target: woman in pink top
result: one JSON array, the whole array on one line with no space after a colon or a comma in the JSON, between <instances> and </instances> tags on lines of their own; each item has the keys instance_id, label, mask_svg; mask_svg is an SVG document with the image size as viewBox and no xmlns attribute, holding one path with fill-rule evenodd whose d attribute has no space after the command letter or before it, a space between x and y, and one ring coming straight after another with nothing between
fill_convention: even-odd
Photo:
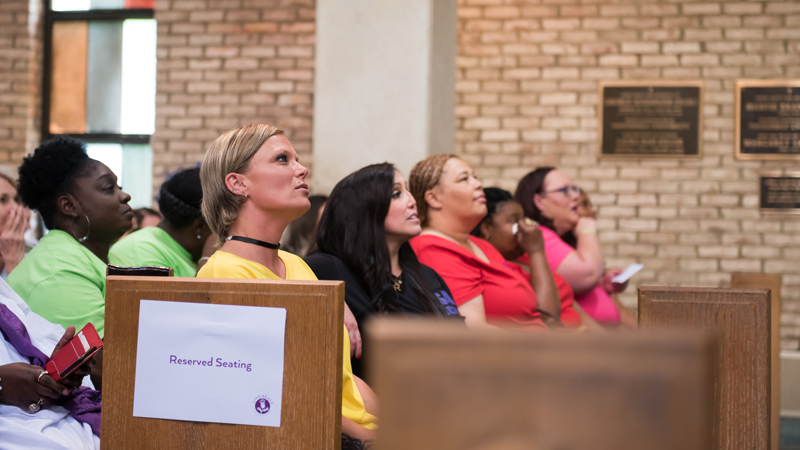
<instances>
[{"instance_id":1,"label":"woman in pink top","mask_svg":"<svg viewBox=\"0 0 800 450\"><path fill-rule=\"evenodd\" d=\"M609 281L622 271L616 270L604 271L602 257L596 234L596 221L592 218L579 216L578 211L580 188L574 185L569 177L554 168L538 168L524 177L519 184L514 198L523 206L526 216L540 222L544 239L546 256L551 269L563 276L572 287L576 295L576 299L585 312L603 325L613 327L619 326L621 319L620 312L610 294L623 291L626 286Z\"/></svg>"}]
</instances>

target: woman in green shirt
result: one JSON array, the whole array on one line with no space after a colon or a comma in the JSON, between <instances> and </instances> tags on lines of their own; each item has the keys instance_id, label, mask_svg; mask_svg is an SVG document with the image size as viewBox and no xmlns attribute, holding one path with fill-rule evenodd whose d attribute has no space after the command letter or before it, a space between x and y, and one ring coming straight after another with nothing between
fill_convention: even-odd
<instances>
[{"instance_id":1,"label":"woman in green shirt","mask_svg":"<svg viewBox=\"0 0 800 450\"><path fill-rule=\"evenodd\" d=\"M112 264L124 266L158 266L172 268L176 277L195 277L198 268L197 264L203 253L204 245L211 234L211 230L206 224L201 214L202 191L198 167L181 171L162 184L159 195L159 208L163 217L157 227L143 228L123 238L110 249L109 258Z\"/></svg>"},{"instance_id":2,"label":"woman in green shirt","mask_svg":"<svg viewBox=\"0 0 800 450\"><path fill-rule=\"evenodd\" d=\"M113 172L101 162L88 158L84 142L65 136L59 136L39 146L32 155L25 157L19 169L18 194L26 206L39 211L49 232L9 275L7 282L34 312L51 322L67 327L71 325L79 330L88 323L92 323L100 335L104 337L105 277L109 247L131 227L133 212L128 203L132 197L122 191ZM98 385L102 358L98 356L92 380Z\"/></svg>"}]
</instances>

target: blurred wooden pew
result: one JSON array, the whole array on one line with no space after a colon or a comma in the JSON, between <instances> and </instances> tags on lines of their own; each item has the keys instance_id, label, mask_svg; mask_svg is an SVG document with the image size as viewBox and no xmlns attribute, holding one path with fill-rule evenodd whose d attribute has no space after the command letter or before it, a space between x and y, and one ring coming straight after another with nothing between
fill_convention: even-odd
<instances>
[{"instance_id":1,"label":"blurred wooden pew","mask_svg":"<svg viewBox=\"0 0 800 450\"><path fill-rule=\"evenodd\" d=\"M733 449L770 450L777 439L772 437L772 420L779 421L772 404L772 378L778 361L773 357L772 314L770 292L765 289L736 289L639 287L639 326L641 330L679 329L703 330L715 337L714 380L714 405L711 449L722 450Z\"/></svg>"},{"instance_id":2,"label":"blurred wooden pew","mask_svg":"<svg viewBox=\"0 0 800 450\"><path fill-rule=\"evenodd\" d=\"M373 348L369 370L381 403L377 448L384 450L517 450L591 449L596 450L708 450L710 442L713 349L710 340L696 334L665 335L621 334L584 335L468 330L462 326L434 321L382 319L366 324L366 334Z\"/></svg>"},{"instance_id":3,"label":"blurred wooden pew","mask_svg":"<svg viewBox=\"0 0 800 450\"><path fill-rule=\"evenodd\" d=\"M780 441L780 390L781 382L780 378L781 370L780 366L781 332L781 316L782 308L781 297L782 275L778 274L748 273L733 273L731 277L731 287L742 289L771 289L771 358L772 363L771 384L771 450L778 450Z\"/></svg>"}]
</instances>

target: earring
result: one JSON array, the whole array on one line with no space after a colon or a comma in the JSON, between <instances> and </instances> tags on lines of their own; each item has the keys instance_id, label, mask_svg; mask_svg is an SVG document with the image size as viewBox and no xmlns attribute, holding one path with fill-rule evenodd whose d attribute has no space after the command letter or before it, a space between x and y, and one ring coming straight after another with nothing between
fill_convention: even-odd
<instances>
[{"instance_id":1,"label":"earring","mask_svg":"<svg viewBox=\"0 0 800 450\"><path fill-rule=\"evenodd\" d=\"M77 217L73 219L73 221L71 225L71 229L73 237L80 243L84 242L88 239L89 235L90 227L90 222L87 215L84 212L84 215L87 221L87 230L86 235L80 238L76 237L74 231L74 224Z\"/></svg>"},{"instance_id":2,"label":"earring","mask_svg":"<svg viewBox=\"0 0 800 450\"><path fill-rule=\"evenodd\" d=\"M202 237L199 233L197 236L198 241L199 240L203 239L202 238Z\"/></svg>"}]
</instances>

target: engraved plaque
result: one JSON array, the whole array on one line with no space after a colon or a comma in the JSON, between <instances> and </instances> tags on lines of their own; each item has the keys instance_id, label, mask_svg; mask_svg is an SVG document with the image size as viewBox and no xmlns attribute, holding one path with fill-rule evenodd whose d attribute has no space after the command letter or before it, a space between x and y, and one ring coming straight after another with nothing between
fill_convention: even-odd
<instances>
[{"instance_id":1,"label":"engraved plaque","mask_svg":"<svg viewBox=\"0 0 800 450\"><path fill-rule=\"evenodd\" d=\"M800 172L782 174L778 172L776 173L765 173L760 175L759 180L759 187L760 209L762 213L789 214L800 214Z\"/></svg>"},{"instance_id":2,"label":"engraved plaque","mask_svg":"<svg viewBox=\"0 0 800 450\"><path fill-rule=\"evenodd\" d=\"M598 134L600 158L638 159L650 158L669 159L702 159L702 129L703 81L672 82L668 81L606 81L600 83L599 90Z\"/></svg>"},{"instance_id":3,"label":"engraved plaque","mask_svg":"<svg viewBox=\"0 0 800 450\"><path fill-rule=\"evenodd\" d=\"M800 159L800 80L737 80L735 91L735 153L737 159L750 160Z\"/></svg>"}]
</instances>

